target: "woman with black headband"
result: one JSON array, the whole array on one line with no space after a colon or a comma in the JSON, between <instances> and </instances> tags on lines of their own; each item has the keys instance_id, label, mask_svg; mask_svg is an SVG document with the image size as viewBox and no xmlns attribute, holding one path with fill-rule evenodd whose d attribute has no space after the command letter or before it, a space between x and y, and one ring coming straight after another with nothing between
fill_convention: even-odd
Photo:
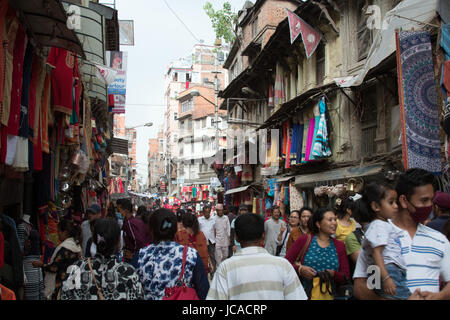
<instances>
[{"instance_id":1,"label":"woman with black headband","mask_svg":"<svg viewBox=\"0 0 450 320\"><path fill-rule=\"evenodd\" d=\"M204 266L201 258L196 249L178 244L175 240L175 235L177 231L177 218L175 214L169 210L165 209L159 209L153 213L150 219L151 232L153 240L152 244L140 250L139 255L137 272L143 285L146 300L162 300L165 296L166 288L176 287L182 270L183 262L184 249L187 248L184 269L184 282L186 286L194 288L200 301L205 299L209 289L209 284Z\"/></svg>"}]
</instances>

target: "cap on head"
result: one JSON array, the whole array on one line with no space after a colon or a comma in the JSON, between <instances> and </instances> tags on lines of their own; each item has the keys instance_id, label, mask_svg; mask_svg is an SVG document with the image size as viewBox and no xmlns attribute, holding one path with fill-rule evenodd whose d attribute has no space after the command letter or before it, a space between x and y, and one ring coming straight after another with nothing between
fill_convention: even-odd
<instances>
[{"instance_id":1,"label":"cap on head","mask_svg":"<svg viewBox=\"0 0 450 320\"><path fill-rule=\"evenodd\" d=\"M450 209L450 195L446 193L438 191L437 191L433 200L433 203L439 207L439 208L446 209Z\"/></svg>"},{"instance_id":2,"label":"cap on head","mask_svg":"<svg viewBox=\"0 0 450 320\"><path fill-rule=\"evenodd\" d=\"M96 203L92 204L86 211L87 212L85 213L90 212L94 214L99 214L101 211L101 207Z\"/></svg>"},{"instance_id":3,"label":"cap on head","mask_svg":"<svg viewBox=\"0 0 450 320\"><path fill-rule=\"evenodd\" d=\"M223 210L224 208L223 209L223 204L220 204L220 203L216 205L216 210Z\"/></svg>"}]
</instances>

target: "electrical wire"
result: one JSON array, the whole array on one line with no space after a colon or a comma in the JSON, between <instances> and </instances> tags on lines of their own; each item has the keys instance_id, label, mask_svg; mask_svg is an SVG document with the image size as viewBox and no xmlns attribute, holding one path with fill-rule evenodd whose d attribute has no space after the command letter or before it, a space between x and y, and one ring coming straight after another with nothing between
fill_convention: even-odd
<instances>
[{"instance_id":1,"label":"electrical wire","mask_svg":"<svg viewBox=\"0 0 450 320\"><path fill-rule=\"evenodd\" d=\"M166 5L169 9L183 25L193 37L197 42L201 42L200 41L188 27L179 17L176 13L169 5L166 0L163 0Z\"/></svg>"}]
</instances>

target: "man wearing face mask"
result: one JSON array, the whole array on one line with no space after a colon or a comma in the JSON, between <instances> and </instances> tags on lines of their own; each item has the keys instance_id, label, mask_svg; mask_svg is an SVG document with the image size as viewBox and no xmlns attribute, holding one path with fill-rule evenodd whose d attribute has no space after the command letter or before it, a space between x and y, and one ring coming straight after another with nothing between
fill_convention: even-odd
<instances>
[{"instance_id":1,"label":"man wearing face mask","mask_svg":"<svg viewBox=\"0 0 450 320\"><path fill-rule=\"evenodd\" d=\"M396 187L399 211L397 216L389 221L402 235L400 239L402 251L407 265L407 286L413 294L408 299L445 300L450 299L450 244L446 237L437 231L423 225L424 221L428 218L433 208L434 188L435 177L426 170L414 168L408 170L399 176ZM377 283L376 275L368 271L369 266L374 265L372 259L362 248L357 261L354 276L354 294L359 299L377 300L381 298L372 291L373 285ZM442 290L440 290L440 281L442 281Z\"/></svg>"}]
</instances>

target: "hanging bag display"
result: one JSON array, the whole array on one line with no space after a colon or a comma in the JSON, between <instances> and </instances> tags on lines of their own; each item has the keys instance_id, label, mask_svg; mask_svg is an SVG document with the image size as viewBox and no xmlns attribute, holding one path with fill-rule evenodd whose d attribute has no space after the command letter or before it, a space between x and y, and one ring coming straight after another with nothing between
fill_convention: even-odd
<instances>
[{"instance_id":1,"label":"hanging bag display","mask_svg":"<svg viewBox=\"0 0 450 320\"><path fill-rule=\"evenodd\" d=\"M182 269L176 285L176 286L172 287L165 288L165 295L163 300L199 300L198 296L194 288L187 287L184 281L185 269L185 264L187 255L187 251L188 247L184 246L183 252L183 256Z\"/></svg>"}]
</instances>

